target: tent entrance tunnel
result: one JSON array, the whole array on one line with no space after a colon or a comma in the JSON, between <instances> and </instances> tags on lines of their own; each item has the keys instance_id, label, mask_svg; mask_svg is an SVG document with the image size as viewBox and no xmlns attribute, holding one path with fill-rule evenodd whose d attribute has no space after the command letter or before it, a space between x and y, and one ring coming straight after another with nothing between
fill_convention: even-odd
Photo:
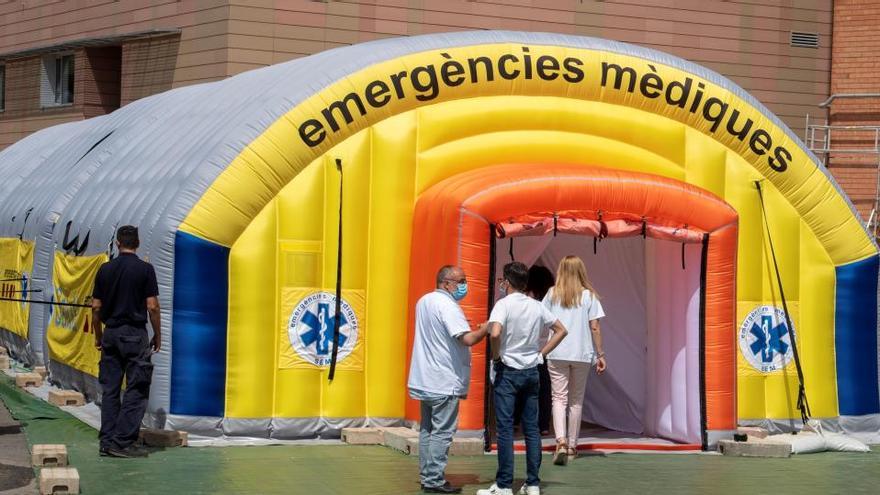
<instances>
[{"instance_id":1,"label":"tent entrance tunnel","mask_svg":"<svg viewBox=\"0 0 880 495\"><path fill-rule=\"evenodd\" d=\"M702 440L700 369L700 318L702 259L702 242L685 243L640 236L606 238L594 248L594 237L559 233L495 240L495 280L502 276L502 268L511 258L511 248L515 259L529 266L536 264L554 271L565 255L575 255L584 260L591 280L599 293L607 316L601 320L604 348L613 364L601 377L591 370L583 403L583 425L579 444L581 448L662 449L700 449ZM487 443L491 445L496 437L491 412L487 422ZM492 393L487 389L485 399L491 403ZM550 409L541 412L549 416Z\"/></svg>"},{"instance_id":2,"label":"tent entrance tunnel","mask_svg":"<svg viewBox=\"0 0 880 495\"><path fill-rule=\"evenodd\" d=\"M608 429L666 439L698 448L707 445L709 434L735 429L735 353L730 328L735 316L734 280L738 216L734 209L713 194L682 182L645 174L598 168L549 164L513 164L493 166L451 177L424 192L416 204L413 237L411 304L427 289L422 281L434 279L429 272L444 264L457 264L466 271L471 289L462 306L471 324L484 321L494 299L496 274L510 258L510 241L516 258L529 264L541 258L552 267L567 253L584 257L598 287L606 288L606 318L603 324L610 362L608 374L589 383L585 418ZM461 428L481 429L488 424L486 347L481 346L473 352L471 393L461 406ZM593 256L593 238L602 239ZM411 403L408 418L418 418Z\"/></svg>"}]
</instances>

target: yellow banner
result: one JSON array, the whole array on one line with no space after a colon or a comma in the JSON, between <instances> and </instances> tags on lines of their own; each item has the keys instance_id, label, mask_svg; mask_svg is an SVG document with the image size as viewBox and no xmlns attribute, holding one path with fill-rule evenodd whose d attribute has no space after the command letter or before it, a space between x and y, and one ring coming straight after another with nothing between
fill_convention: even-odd
<instances>
[{"instance_id":1,"label":"yellow banner","mask_svg":"<svg viewBox=\"0 0 880 495\"><path fill-rule=\"evenodd\" d=\"M31 289L30 280L33 264L34 243L13 238L1 238L0 243L0 294L1 299L30 299L30 293L26 291ZM27 339L28 327L29 303L17 301L0 300L0 327Z\"/></svg>"},{"instance_id":2,"label":"yellow banner","mask_svg":"<svg viewBox=\"0 0 880 495\"><path fill-rule=\"evenodd\" d=\"M283 288L281 303L281 330L279 368L302 368L329 367L332 351L333 336L336 317L336 299L334 293L311 288ZM337 356L337 370L363 371L364 356L365 300L363 291L351 290L343 290L342 295L341 314Z\"/></svg>"},{"instance_id":3,"label":"yellow banner","mask_svg":"<svg viewBox=\"0 0 880 495\"><path fill-rule=\"evenodd\" d=\"M47 338L51 359L97 377L100 353L95 347L95 337L91 327L91 308L53 305L47 332ZM88 257L79 257L56 253L53 273L54 299L55 303L71 303L84 304L90 302L96 275L99 267L109 259L105 254Z\"/></svg>"}]
</instances>

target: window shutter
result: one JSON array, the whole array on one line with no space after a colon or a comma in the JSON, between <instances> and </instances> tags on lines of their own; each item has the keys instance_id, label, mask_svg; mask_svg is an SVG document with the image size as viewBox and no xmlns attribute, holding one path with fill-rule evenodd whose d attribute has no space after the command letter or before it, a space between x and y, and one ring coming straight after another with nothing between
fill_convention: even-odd
<instances>
[{"instance_id":1,"label":"window shutter","mask_svg":"<svg viewBox=\"0 0 880 495\"><path fill-rule=\"evenodd\" d=\"M49 56L42 59L40 75L40 102L43 107L55 105L55 96L54 89L55 57Z\"/></svg>"}]
</instances>

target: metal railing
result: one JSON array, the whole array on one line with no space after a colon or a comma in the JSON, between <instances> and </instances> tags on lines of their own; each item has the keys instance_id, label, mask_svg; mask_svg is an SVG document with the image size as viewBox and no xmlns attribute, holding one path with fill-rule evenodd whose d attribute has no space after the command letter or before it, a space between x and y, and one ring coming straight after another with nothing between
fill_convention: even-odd
<instances>
[{"instance_id":1,"label":"metal railing","mask_svg":"<svg viewBox=\"0 0 880 495\"><path fill-rule=\"evenodd\" d=\"M806 118L804 141L809 149L823 161L823 165L827 165L828 154L880 154L880 125L873 126L867 125L830 125L825 121L821 123L811 122L809 114ZM832 147L832 136L837 136L838 140L855 141L868 144L868 146L851 148L841 147Z\"/></svg>"},{"instance_id":2,"label":"metal railing","mask_svg":"<svg viewBox=\"0 0 880 495\"><path fill-rule=\"evenodd\" d=\"M832 94L829 98L817 105L822 108L827 108L832 104L835 99L863 99L880 98L880 93L835 93L837 94Z\"/></svg>"}]
</instances>

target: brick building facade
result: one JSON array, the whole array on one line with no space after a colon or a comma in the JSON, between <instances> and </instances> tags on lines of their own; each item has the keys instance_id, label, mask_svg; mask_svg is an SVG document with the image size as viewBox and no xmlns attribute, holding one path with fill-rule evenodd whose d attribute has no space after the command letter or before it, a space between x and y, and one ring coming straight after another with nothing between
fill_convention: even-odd
<instances>
[{"instance_id":1,"label":"brick building facade","mask_svg":"<svg viewBox=\"0 0 880 495\"><path fill-rule=\"evenodd\" d=\"M4 91L0 125L0 149L37 130L58 123L100 115L145 96L181 86L224 78L247 70L308 55L331 48L387 37L476 29L498 29L554 32L606 38L642 45L677 55L720 72L750 92L800 135L804 135L806 114L822 115L816 105L833 93L871 87L870 70L879 70L862 44L877 44L866 32L878 19L862 14L877 11L880 0L735 0L482 0L89 0L0 0L0 74ZM73 98L69 104L46 104L46 59L60 54L73 54ZM831 159L830 164L860 207L873 204L875 170L859 164L852 166ZM876 111L852 115L849 102L833 104L831 119L876 120Z\"/></svg>"},{"instance_id":2,"label":"brick building facade","mask_svg":"<svg viewBox=\"0 0 880 495\"><path fill-rule=\"evenodd\" d=\"M839 0L834 2L834 14L831 83L830 94L838 96L829 103L827 119L832 131L830 149L852 151L830 153L828 166L866 220L877 206L878 168L880 164L880 150L878 146L880 138L880 57L880 38L877 33L877 28L880 24L880 0Z\"/></svg>"}]
</instances>

